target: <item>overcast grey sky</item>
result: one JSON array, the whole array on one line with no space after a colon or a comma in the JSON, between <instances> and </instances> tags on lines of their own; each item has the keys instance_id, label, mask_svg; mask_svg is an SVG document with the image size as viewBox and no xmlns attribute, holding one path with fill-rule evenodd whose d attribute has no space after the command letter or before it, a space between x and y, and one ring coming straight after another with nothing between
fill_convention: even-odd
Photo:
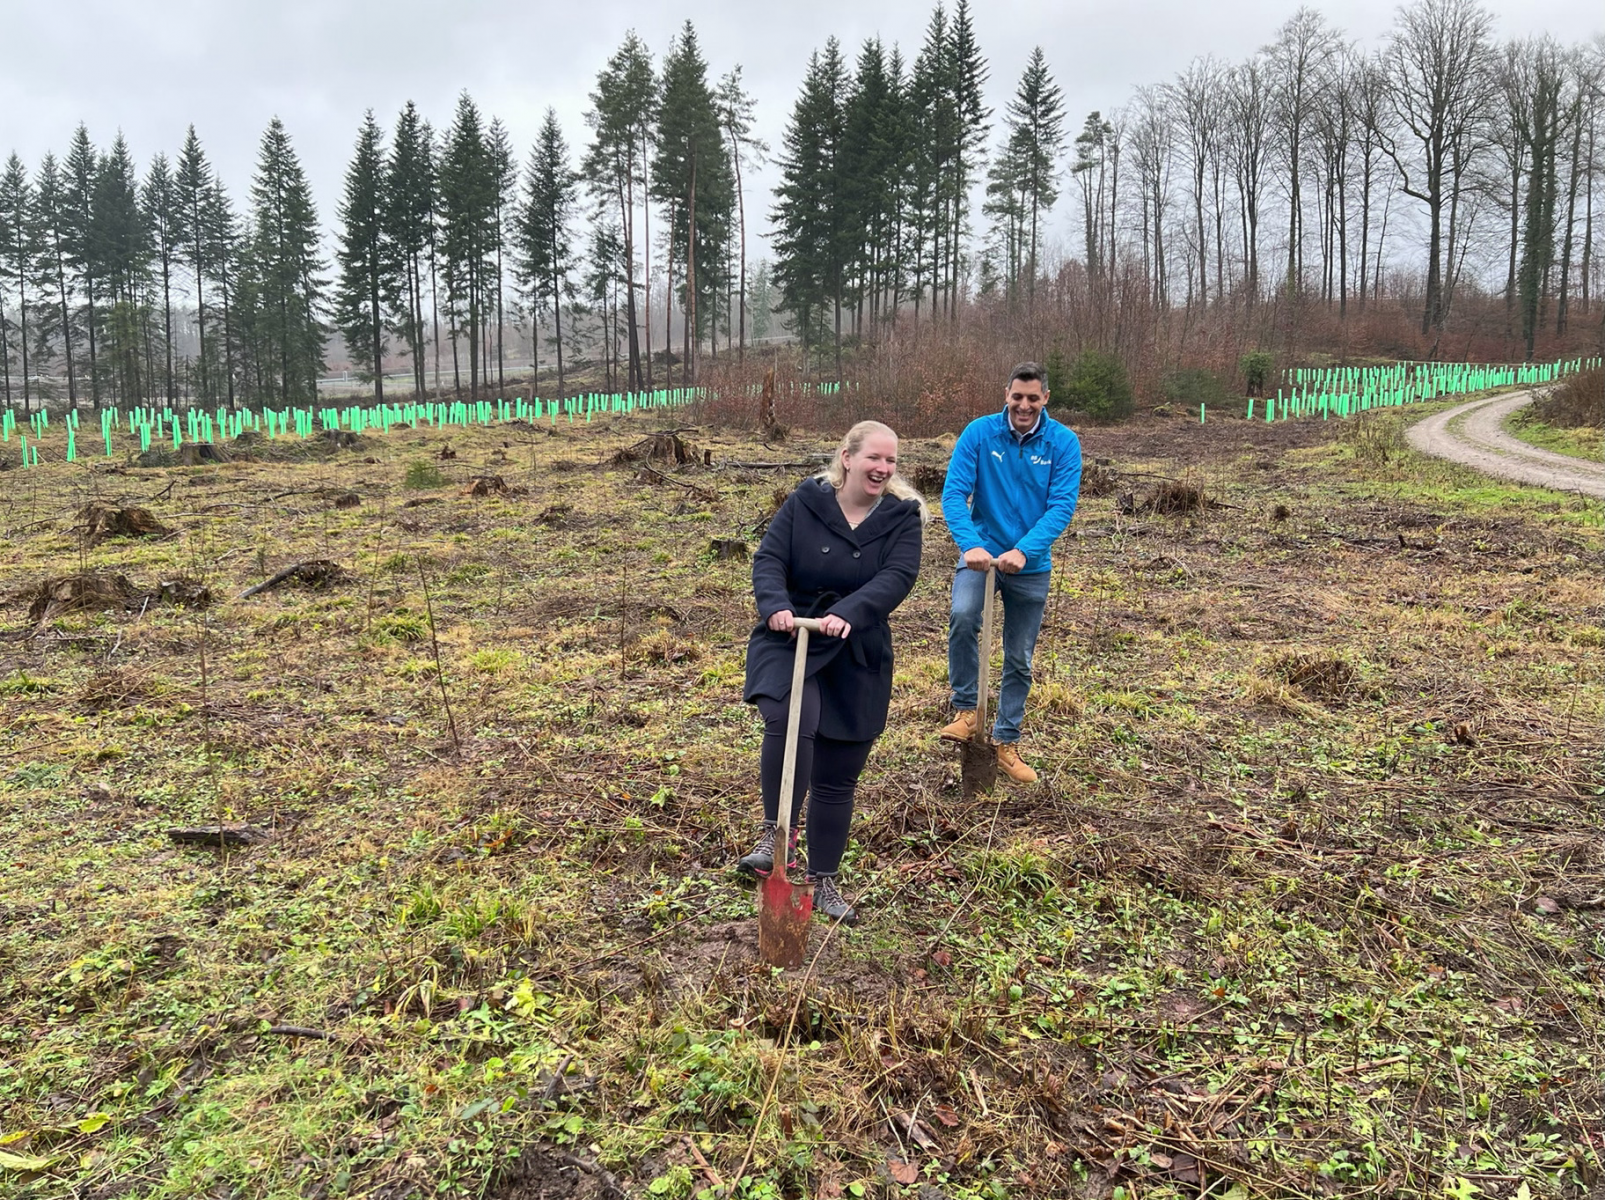
<instances>
[{"instance_id":1,"label":"overcast grey sky","mask_svg":"<svg viewBox=\"0 0 1605 1200\"><path fill-rule=\"evenodd\" d=\"M851 58L862 39L877 35L914 55L933 6L925 0L818 0L798 5L696 0L677 6L615 0L421 3L417 0L210 0L78 0L70 4L0 0L0 155L15 149L32 170L47 149L62 154L79 120L102 146L121 128L142 170L156 151L175 155L191 122L238 204L243 202L262 129L275 113L284 120L313 183L322 220L328 227L358 123L369 106L387 128L405 101L412 98L439 128L448 123L457 94L466 87L488 114L503 118L524 156L547 104L555 106L577 153L586 136L582 118L596 75L627 29L635 28L660 56L686 17L694 21L714 78L739 62L758 101L759 135L777 146L808 56L834 34ZM1134 86L1164 81L1200 54L1236 61L1269 39L1298 6L1291 0L1128 0L1123 4L1026 0L977 0L974 18L991 73L991 103L1002 108L1034 44L1042 44L1065 95L1072 131L1090 109L1108 110L1127 101ZM1547 32L1564 42L1583 42L1605 27L1599 0L1490 0L1499 37ZM1385 35L1397 7L1389 0L1350 0L1318 7L1351 37L1369 46ZM753 181L766 193L772 172ZM761 219L768 196L753 205Z\"/></svg>"}]
</instances>

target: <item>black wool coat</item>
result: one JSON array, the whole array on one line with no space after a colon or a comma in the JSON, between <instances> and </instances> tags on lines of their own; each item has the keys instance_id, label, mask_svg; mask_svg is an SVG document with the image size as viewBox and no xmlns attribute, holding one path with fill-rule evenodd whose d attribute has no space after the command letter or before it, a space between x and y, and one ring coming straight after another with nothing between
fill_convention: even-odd
<instances>
[{"instance_id":1,"label":"black wool coat","mask_svg":"<svg viewBox=\"0 0 1605 1200\"><path fill-rule=\"evenodd\" d=\"M799 617L839 616L852 626L848 639L811 634L806 675L818 679L821 691L820 735L839 741L868 741L884 731L892 688L893 652L889 616L912 590L920 567L923 531L917 503L888 495L856 529L849 527L830 484L810 477L791 494L774 517L753 559L753 585L760 621L749 639L744 699L751 704L760 696L782 699L789 695L795 655L795 637L769 630L766 622L774 613L788 609Z\"/></svg>"}]
</instances>

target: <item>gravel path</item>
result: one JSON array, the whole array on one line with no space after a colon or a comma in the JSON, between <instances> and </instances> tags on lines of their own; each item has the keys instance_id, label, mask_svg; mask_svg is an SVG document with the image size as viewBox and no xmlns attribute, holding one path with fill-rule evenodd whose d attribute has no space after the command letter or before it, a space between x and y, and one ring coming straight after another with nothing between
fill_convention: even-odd
<instances>
[{"instance_id":1,"label":"gravel path","mask_svg":"<svg viewBox=\"0 0 1605 1200\"><path fill-rule=\"evenodd\" d=\"M1406 433L1410 444L1419 451L1466 465L1485 473L1513 481L1605 498L1605 465L1533 447L1503 431L1502 425L1508 414L1534 400L1534 390L1477 399L1428 418L1412 426Z\"/></svg>"}]
</instances>

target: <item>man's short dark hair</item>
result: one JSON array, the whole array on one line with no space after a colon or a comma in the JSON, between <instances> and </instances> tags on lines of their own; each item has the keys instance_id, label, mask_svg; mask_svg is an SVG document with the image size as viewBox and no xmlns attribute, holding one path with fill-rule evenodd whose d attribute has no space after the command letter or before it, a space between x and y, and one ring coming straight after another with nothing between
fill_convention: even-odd
<instances>
[{"instance_id":1,"label":"man's short dark hair","mask_svg":"<svg viewBox=\"0 0 1605 1200\"><path fill-rule=\"evenodd\" d=\"M1043 368L1034 362L1026 361L1018 364L1014 367L1009 380L1010 389L1016 381L1030 382L1035 381L1041 383L1044 389L1047 390L1047 375Z\"/></svg>"}]
</instances>

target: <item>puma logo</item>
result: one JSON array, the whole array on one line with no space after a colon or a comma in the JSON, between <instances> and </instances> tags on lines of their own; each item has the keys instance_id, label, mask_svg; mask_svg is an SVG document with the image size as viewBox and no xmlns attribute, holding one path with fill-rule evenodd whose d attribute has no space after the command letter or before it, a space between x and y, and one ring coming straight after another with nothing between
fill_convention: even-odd
<instances>
[{"instance_id":1,"label":"puma logo","mask_svg":"<svg viewBox=\"0 0 1605 1200\"><path fill-rule=\"evenodd\" d=\"M992 455L1000 461L1002 461L1004 456L998 451L994 449L991 451Z\"/></svg>"}]
</instances>

